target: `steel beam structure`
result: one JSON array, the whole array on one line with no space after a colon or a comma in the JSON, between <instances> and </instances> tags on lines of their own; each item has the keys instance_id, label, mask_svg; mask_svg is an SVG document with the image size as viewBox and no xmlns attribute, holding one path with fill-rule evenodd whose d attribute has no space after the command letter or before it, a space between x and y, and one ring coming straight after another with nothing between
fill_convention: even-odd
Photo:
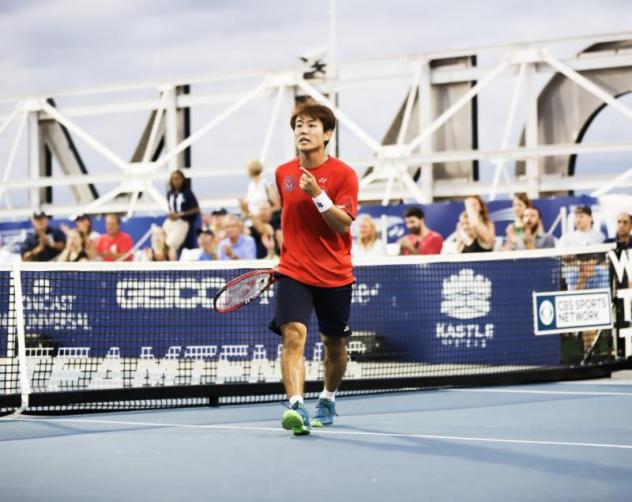
<instances>
[{"instance_id":1,"label":"steel beam structure","mask_svg":"<svg viewBox=\"0 0 632 502\"><path fill-rule=\"evenodd\" d=\"M542 140L543 118L540 104L543 79L565 79L592 97L600 107L608 105L632 122L632 110L616 98L622 89L614 93L594 78L596 71L632 71L632 32L431 53L397 58L344 63L337 61L330 50L331 68L319 74L304 66L286 70L202 77L51 93L23 98L0 98L0 159L6 159L0 185L0 197L6 208L0 208L0 219L22 217L39 207L61 217L82 212L122 211L130 215L140 212L165 210L165 199L153 182L165 183L171 169L182 168L190 178L220 178L241 173L244 160L257 157L271 167L285 160L272 145L287 143L288 134L277 126L282 111L292 106L296 94L305 94L333 109L344 132L339 143L344 160L356 168L361 178L361 201L415 200L423 202L475 193L493 197L524 190L534 197L543 193L585 189L604 194L616 187L632 185L632 175L606 177L568 176L568 170L543 170L545 159L570 158L575 155L632 151L631 143L610 141L599 145L585 145L571 135L550 143ZM438 134L455 131L454 122L472 120L472 115L459 113L495 86L514 86L496 148L438 149L431 139ZM210 138L230 121L250 121L251 105L261 106L262 101L269 106L268 119L260 138L251 138L252 151L240 152L235 165L215 165L212 158L193 161L186 153L203 138ZM42 171L42 123L53 121L63 127L82 151L90 150L100 159L87 164L84 175L76 171L53 177ZM149 119L130 161L123 158L109 141L103 141L81 124L82 117L93 117L105 123L110 115L149 111ZM445 179L437 175L438 165L479 161L492 170L486 182L478 181L472 172ZM85 187L98 186L103 195L92 200L75 190L76 202L49 204L42 190L57 187ZM383 108L379 93L399 94L404 102L393 142L386 144L375 137L383 133L398 111ZM376 92L371 106L386 117L381 128L366 122L366 111L344 99L356 92ZM193 130L184 132L178 114L210 107L221 110ZM450 97L438 109L433 89L452 84L468 84L467 91ZM434 63L444 60L477 57L485 53L486 66L454 67ZM198 195L204 207L226 205L227 198ZM564 54L557 47L572 41L578 45L576 54ZM526 170L510 173L508 162L522 162ZM524 143L511 144L516 131L524 130ZM64 105L52 106L49 100L63 97ZM422 169L417 183L411 175L411 169ZM144 91L142 99L131 99L129 94ZM18 128L12 141L5 138L14 127ZM189 86L196 92L178 92ZM480 127L475 119L468 127ZM582 51L591 47L589 58ZM28 195L21 203L19 193ZM383 86L395 86L386 92Z\"/></svg>"}]
</instances>

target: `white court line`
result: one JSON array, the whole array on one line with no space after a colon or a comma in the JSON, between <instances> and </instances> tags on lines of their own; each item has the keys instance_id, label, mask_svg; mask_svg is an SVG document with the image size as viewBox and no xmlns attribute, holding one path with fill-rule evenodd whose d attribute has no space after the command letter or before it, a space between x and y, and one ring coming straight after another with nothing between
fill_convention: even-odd
<instances>
[{"instance_id":1,"label":"white court line","mask_svg":"<svg viewBox=\"0 0 632 502\"><path fill-rule=\"evenodd\" d=\"M442 389L442 391L455 392L489 393L505 393L528 394L559 395L568 395L609 396L632 396L632 392L615 392L593 391L556 391L536 390L514 389Z\"/></svg>"},{"instance_id":2,"label":"white court line","mask_svg":"<svg viewBox=\"0 0 632 502\"><path fill-rule=\"evenodd\" d=\"M547 441L493 438L471 437L406 433L392 433L365 431L355 431L324 429L318 429L315 435L337 435L409 438L443 440L471 442L483 442L516 444L558 446L617 449L632 450L632 445L622 444L582 443L576 442ZM289 431L285 431L277 427L271 427L223 425L186 424L106 420L88 419L79 419L29 418L21 417L12 419L12 421L47 422L64 422L87 423L109 425L123 425L149 427L180 428L235 431L236 430L273 432L287 435Z\"/></svg>"}]
</instances>

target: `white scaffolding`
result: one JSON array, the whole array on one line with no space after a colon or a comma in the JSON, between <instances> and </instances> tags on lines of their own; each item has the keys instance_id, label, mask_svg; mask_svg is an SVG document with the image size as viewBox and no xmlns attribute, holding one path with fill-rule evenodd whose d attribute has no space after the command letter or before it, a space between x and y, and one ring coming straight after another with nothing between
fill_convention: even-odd
<instances>
[{"instance_id":1,"label":"white scaffolding","mask_svg":"<svg viewBox=\"0 0 632 502\"><path fill-rule=\"evenodd\" d=\"M555 75L563 75L585 92L632 122L632 110L584 72L614 69L632 69L632 48L592 52L589 58L578 53L565 58L554 55L557 44L573 42L582 48L632 39L632 32L423 54L398 58L335 64L335 68L316 78L308 78L305 66L287 70L189 78L167 82L153 82L50 93L46 95L0 99L0 138L15 129L13 138L0 144L1 173L0 192L0 219L23 218L39 207L56 216L71 216L80 213L124 212L129 215L166 210L165 196L153 183L165 183L180 154L222 128L228 120L236 117L248 120L249 106L254 102L269 103L268 124L261 129L261 137L251 137L252 154L271 167L288 159L274 155L270 146L279 139L281 111L290 108L298 95L306 95L332 108L344 133L364 150L359 156L343 154L343 159L359 171L362 201L414 200L422 203L469 194L481 194L493 200L499 195L523 191L535 198L543 193L590 189L600 196L616 187L632 187L632 169L611 179L544 172L540 163L547 157L632 151L632 141L595 144L576 142L542 144L539 137L538 82ZM513 87L497 148L433 151L430 138L501 77ZM405 89L402 121L395 144L385 144L359 117L359 110L333 98L358 89L370 89L389 82ZM108 168L82 174L43 177L41 169L41 142L37 124L51 120L61 124L83 149L87 148L99 155ZM104 122L109 115L142 111L154 112L142 161L132 162L115 153L115 149L78 124L81 117L97 117ZM41 188L83 185L115 184L88 204L63 203L47 204L41 195ZM469 178L435 179L432 167L438 163L483 161L493 170L484 182ZM176 132L175 111L223 105L223 109L178 142ZM436 117L430 115L431 86L470 81L471 87ZM243 164L218 166L208 162L182 167L192 179L217 179L243 171ZM483 54L488 54L486 65L461 69L433 67L431 61ZM202 207L234 206L234 197L215 198L198 194ZM76 97L89 98L90 104L50 105L49 98L70 102ZM153 90L158 99L125 99L132 92ZM165 145L157 159L151 159L163 124ZM177 94L175 88L185 85L196 86L204 90L191 94ZM407 139L417 106L419 128L413 139ZM510 163L524 161L524 174L516 174ZM14 194L28 192L27 203L16 204ZM516 130L523 131L523 142L511 140ZM23 150L23 172L14 170ZM411 174L411 168L421 168L417 181ZM378 98L371 106L380 107Z\"/></svg>"}]
</instances>

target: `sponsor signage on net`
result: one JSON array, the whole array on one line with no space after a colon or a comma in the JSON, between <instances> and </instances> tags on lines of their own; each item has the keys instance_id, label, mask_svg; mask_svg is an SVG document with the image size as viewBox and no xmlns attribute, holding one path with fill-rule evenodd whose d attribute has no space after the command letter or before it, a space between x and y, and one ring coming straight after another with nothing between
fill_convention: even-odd
<instances>
[{"instance_id":1,"label":"sponsor signage on net","mask_svg":"<svg viewBox=\"0 0 632 502\"><path fill-rule=\"evenodd\" d=\"M533 292L533 310L535 334L540 335L554 334L612 328L611 293L608 288L577 291L540 292Z\"/></svg>"}]
</instances>

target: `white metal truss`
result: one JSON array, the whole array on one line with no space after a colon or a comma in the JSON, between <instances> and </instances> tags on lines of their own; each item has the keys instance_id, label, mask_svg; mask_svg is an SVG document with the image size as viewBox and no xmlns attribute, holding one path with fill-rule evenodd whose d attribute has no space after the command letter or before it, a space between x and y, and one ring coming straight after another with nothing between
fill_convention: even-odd
<instances>
[{"instance_id":1,"label":"white metal truss","mask_svg":"<svg viewBox=\"0 0 632 502\"><path fill-rule=\"evenodd\" d=\"M607 152L631 152L632 143L612 141L604 144L588 145L579 143L537 144L537 90L534 83L535 75L560 73L631 121L632 110L579 71L632 66L632 51L561 59L553 55L554 41L448 51L392 60L409 72L366 72L374 65L384 64L385 60L342 64L335 61L335 68L323 78L306 79L304 68L238 75L190 78L180 81L119 86L13 99L1 99L0 104L12 103L11 111L0 117L0 136L19 118L16 135L6 154L0 150L0 158L7 158L0 184L0 199L7 208L0 210L0 219L25 217L40 203L34 195L29 205L14 206L9 193L26 190L33 195L39 188L85 184L117 183L97 199L82 207L57 204L44 209L54 215L69 216L79 213L124 212L130 215L140 212L167 210L165 197L153 184L167 179L177 156L240 112L247 116L246 106L254 100L270 100L271 109L267 126L262 129L262 137L252 141L261 147L256 157L269 165L285 160L270 157L281 109L301 93L331 107L342 127L371 152L366 158L343 158L362 174L363 168L372 167L372 172L361 179L361 201L378 200L385 204L392 200L411 199L422 202L474 193L496 198L499 193L528 192L533 196L546 192L586 189L600 195L620 186L632 186L632 169L609 180L602 177L567 177L541 174L537 168L538 159L551 156ZM432 151L430 138L475 97L479 95L501 76L515 73L514 88L504 128L496 150ZM88 147L98 153L112 170L107 173L48 177L36 176L32 164L38 161L37 142L33 131L38 119L55 120ZM335 103L334 94L387 82L407 83L402 122L394 145L385 145L356 118L358 111ZM129 162L74 121L72 117L99 116L143 110L155 112L142 162ZM423 109L419 111L420 131L413 139L406 141L417 95L423 104L431 86L444 83L476 81L474 85L434 119ZM433 164L487 159L494 166L492 182L473 182L469 180L434 180L432 173ZM173 141L174 110L226 103L227 107L178 143ZM48 97L93 95L130 92L139 89L154 89L161 94L159 99L106 102L77 106L56 107L47 102ZM483 50L501 51L504 55L490 68L477 67L454 70L431 69L429 62L435 59L475 54ZM185 168L187 176L194 178L218 178L242 170L241 166L193 166ZM14 175L13 168L27 124L29 177L22 179ZM219 82L224 84L221 91L176 95L175 86L186 84L210 85ZM632 38L632 32L580 38L576 42L588 44ZM150 157L157 143L160 127L164 123L167 130L164 153L153 162ZM527 161L526 177L509 176L508 161ZM208 198L198 193L202 207L226 206L229 199ZM525 146L511 145L511 133L523 125L525 133ZM422 166L420 182L415 182L408 172L412 166ZM239 83L233 91L226 91L232 81ZM366 70L358 77L352 75L357 68ZM524 112L524 125L519 119L519 111ZM118 198L123 194L131 196L123 201ZM252 86L244 91L244 81Z\"/></svg>"}]
</instances>

